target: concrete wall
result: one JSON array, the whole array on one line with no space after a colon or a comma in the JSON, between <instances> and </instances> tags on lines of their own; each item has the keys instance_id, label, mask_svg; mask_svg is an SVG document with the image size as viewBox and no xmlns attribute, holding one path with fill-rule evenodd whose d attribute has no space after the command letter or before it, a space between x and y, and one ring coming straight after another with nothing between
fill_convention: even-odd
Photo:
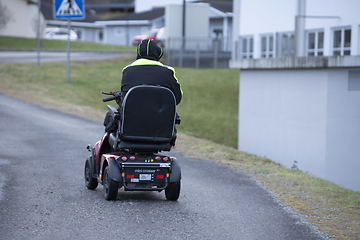
<instances>
[{"instance_id":1,"label":"concrete wall","mask_svg":"<svg viewBox=\"0 0 360 240\"><path fill-rule=\"evenodd\" d=\"M327 135L326 150L326 178L341 185L360 191L360 176L359 172L360 166L360 68L356 69L333 69L328 71L328 85L327 108L327 118L326 131ZM354 90L349 89L349 74L355 73L358 77L357 81L359 86L358 90Z\"/></svg>"},{"instance_id":2,"label":"concrete wall","mask_svg":"<svg viewBox=\"0 0 360 240\"><path fill-rule=\"evenodd\" d=\"M326 179L345 187L360 191L360 176L357 171L360 167L360 129L359 125L360 119L360 90L349 91L347 88L348 84L348 75L349 69L299 69L277 70L242 70L240 76L239 119L239 136L238 149L268 158L280 163L287 168L291 168L296 160L298 168L303 171L307 171L312 175Z\"/></svg>"},{"instance_id":3,"label":"concrete wall","mask_svg":"<svg viewBox=\"0 0 360 240\"><path fill-rule=\"evenodd\" d=\"M278 71L274 70L242 70L240 78L239 125L239 149L258 155L267 157L289 168L293 165L294 161L298 161L298 166L302 169L314 169L313 174L323 177L325 177L325 142L327 79L327 71L285 70ZM316 83L312 76L316 77Z\"/></svg>"}]
</instances>

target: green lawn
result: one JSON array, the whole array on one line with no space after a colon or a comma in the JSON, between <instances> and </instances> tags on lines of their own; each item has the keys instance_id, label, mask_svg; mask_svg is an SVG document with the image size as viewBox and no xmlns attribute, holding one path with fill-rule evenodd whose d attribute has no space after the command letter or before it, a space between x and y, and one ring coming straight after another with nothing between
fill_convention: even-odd
<instances>
[{"instance_id":1,"label":"green lawn","mask_svg":"<svg viewBox=\"0 0 360 240\"><path fill-rule=\"evenodd\" d=\"M0 66L0 89L17 89L23 93L27 92L27 97L38 98L39 93L49 100L56 99L59 104L73 104L77 106L88 106L106 112L106 105L102 101L103 96L100 92L107 91L120 90L122 68L134 60L134 56L119 59L99 62L85 62L71 63L70 84L66 84L66 63L55 63L43 64L38 68L32 64L4 64ZM183 122L177 127L179 131L185 132L229 146L236 148L237 144L237 118L239 70L221 69L196 69L178 68L176 73L184 93L182 101L178 106L178 110Z\"/></svg>"},{"instance_id":2,"label":"green lawn","mask_svg":"<svg viewBox=\"0 0 360 240\"><path fill-rule=\"evenodd\" d=\"M191 133L203 138L209 139L218 143L237 148L238 101L239 83L239 70L229 69L191 69L179 68L176 72L184 92L183 100L178 107L178 111L184 122L177 128L182 131Z\"/></svg>"},{"instance_id":3,"label":"green lawn","mask_svg":"<svg viewBox=\"0 0 360 240\"><path fill-rule=\"evenodd\" d=\"M176 73L184 92L183 100L178 107L178 111L182 119L182 123L178 128L178 130L209 139L218 143L237 148L237 123L239 70L229 69L201 69L177 68ZM86 105L106 111L106 106L102 101L101 91L120 90L121 69L134 60L135 56L132 57L98 63L71 63L71 84L64 84L64 79L66 75L66 68L65 63L43 64L40 69L34 68L32 64L6 65L2 67L1 72L8 77L3 77L2 84L4 89L6 84L18 84L17 88L32 89L41 89L55 97L59 97L65 102L81 106ZM37 46L37 40L11 37L0 37L0 49L12 49L35 50ZM136 47L124 47L81 42L71 42L71 50L98 51L136 51ZM41 50L66 50L67 41L41 40Z\"/></svg>"}]
</instances>

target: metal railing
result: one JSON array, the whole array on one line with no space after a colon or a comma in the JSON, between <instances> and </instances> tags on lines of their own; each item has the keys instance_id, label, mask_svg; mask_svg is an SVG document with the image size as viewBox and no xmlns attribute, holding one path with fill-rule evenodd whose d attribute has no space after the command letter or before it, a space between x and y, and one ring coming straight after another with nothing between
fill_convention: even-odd
<instances>
[{"instance_id":1,"label":"metal railing","mask_svg":"<svg viewBox=\"0 0 360 240\"><path fill-rule=\"evenodd\" d=\"M167 39L165 46L166 50L166 60L168 64L177 67L209 68L229 68L229 61L231 57L231 44L230 39L224 38L215 38L211 39L207 38L171 38Z\"/></svg>"}]
</instances>

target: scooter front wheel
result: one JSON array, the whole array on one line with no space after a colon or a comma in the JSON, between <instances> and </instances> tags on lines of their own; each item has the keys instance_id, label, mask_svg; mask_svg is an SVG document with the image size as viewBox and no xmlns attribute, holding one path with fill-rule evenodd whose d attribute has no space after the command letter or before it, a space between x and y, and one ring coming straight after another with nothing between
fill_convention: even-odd
<instances>
[{"instance_id":1,"label":"scooter front wheel","mask_svg":"<svg viewBox=\"0 0 360 240\"><path fill-rule=\"evenodd\" d=\"M97 179L92 177L91 168L91 157L90 157L86 160L85 165L84 172L85 184L85 185L88 189L93 190L97 188L98 184Z\"/></svg>"}]
</instances>

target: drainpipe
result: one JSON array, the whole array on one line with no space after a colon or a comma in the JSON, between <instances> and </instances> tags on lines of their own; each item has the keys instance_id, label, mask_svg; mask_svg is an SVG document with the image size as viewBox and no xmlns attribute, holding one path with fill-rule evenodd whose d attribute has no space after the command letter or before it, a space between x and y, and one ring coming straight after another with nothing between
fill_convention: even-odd
<instances>
[{"instance_id":1,"label":"drainpipe","mask_svg":"<svg viewBox=\"0 0 360 240\"><path fill-rule=\"evenodd\" d=\"M183 0L182 11L182 50L184 50L185 44L185 33L186 27L185 29L186 19L186 2L187 1Z\"/></svg>"},{"instance_id":2,"label":"drainpipe","mask_svg":"<svg viewBox=\"0 0 360 240\"><path fill-rule=\"evenodd\" d=\"M223 51L228 51L228 45L227 47L228 41L228 17L226 12L225 15L223 18L223 35L222 44L223 44L222 49L219 49Z\"/></svg>"},{"instance_id":3,"label":"drainpipe","mask_svg":"<svg viewBox=\"0 0 360 240\"><path fill-rule=\"evenodd\" d=\"M234 60L235 60L241 57L238 56L239 49L238 48L239 37L240 29L239 30L240 24L240 12L241 0L233 0L233 23L232 40L232 44L231 59Z\"/></svg>"},{"instance_id":4,"label":"drainpipe","mask_svg":"<svg viewBox=\"0 0 360 240\"><path fill-rule=\"evenodd\" d=\"M298 0L297 3L297 14L295 17L295 50L294 48L295 53L295 57L300 57L304 56L305 50L305 18L301 16L306 16L306 0Z\"/></svg>"},{"instance_id":5,"label":"drainpipe","mask_svg":"<svg viewBox=\"0 0 360 240\"><path fill-rule=\"evenodd\" d=\"M40 19L41 15L41 0L38 0L38 11L37 28L38 26L37 31L37 67L40 67L40 46L41 42L40 44L41 38L41 23Z\"/></svg>"}]
</instances>

